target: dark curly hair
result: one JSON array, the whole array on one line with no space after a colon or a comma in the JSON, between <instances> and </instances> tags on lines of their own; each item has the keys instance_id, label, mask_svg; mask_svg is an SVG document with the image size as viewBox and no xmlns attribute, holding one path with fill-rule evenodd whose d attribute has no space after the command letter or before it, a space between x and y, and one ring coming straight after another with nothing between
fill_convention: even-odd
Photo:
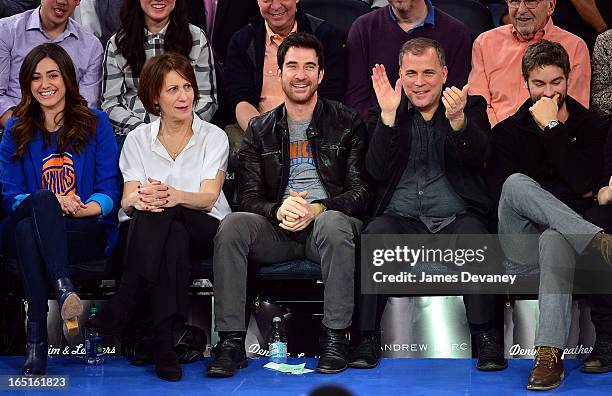
<instances>
[{"instance_id":1,"label":"dark curly hair","mask_svg":"<svg viewBox=\"0 0 612 396\"><path fill-rule=\"evenodd\" d=\"M139 76L146 60L145 47L145 41L146 39L144 14L139 0L124 0L120 13L121 26L118 31L116 37L116 42L119 53L126 59L132 70L133 76ZM170 13L169 22L164 39L164 52L176 52L181 54L188 58L191 51L193 39L191 35L186 11L185 0L176 0L174 10Z\"/></svg>"}]
</instances>

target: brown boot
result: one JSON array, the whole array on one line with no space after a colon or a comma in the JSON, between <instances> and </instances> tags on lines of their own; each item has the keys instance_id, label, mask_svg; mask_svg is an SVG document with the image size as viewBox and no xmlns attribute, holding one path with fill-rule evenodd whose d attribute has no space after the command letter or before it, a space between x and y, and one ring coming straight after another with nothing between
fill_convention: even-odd
<instances>
[{"instance_id":1,"label":"brown boot","mask_svg":"<svg viewBox=\"0 0 612 396\"><path fill-rule=\"evenodd\" d=\"M612 235L602 232L598 232L591 241L589 248L593 250L600 255L607 265L612 266Z\"/></svg>"},{"instance_id":2,"label":"brown boot","mask_svg":"<svg viewBox=\"0 0 612 396\"><path fill-rule=\"evenodd\" d=\"M562 359L562 350L553 347L541 346L537 348L534 366L530 374L528 382L527 389L532 390L548 390L553 389L559 386L564 377L564 371Z\"/></svg>"}]
</instances>

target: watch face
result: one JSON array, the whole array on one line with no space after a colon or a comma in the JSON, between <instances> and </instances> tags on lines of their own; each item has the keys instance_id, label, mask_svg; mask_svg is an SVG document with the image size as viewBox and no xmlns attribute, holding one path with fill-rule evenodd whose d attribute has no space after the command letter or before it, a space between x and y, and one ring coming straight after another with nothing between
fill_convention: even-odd
<instances>
[{"instance_id":1,"label":"watch face","mask_svg":"<svg viewBox=\"0 0 612 396\"><path fill-rule=\"evenodd\" d=\"M557 120L553 120L549 122L549 123L546 127L547 129L551 129L559 125L561 123Z\"/></svg>"}]
</instances>

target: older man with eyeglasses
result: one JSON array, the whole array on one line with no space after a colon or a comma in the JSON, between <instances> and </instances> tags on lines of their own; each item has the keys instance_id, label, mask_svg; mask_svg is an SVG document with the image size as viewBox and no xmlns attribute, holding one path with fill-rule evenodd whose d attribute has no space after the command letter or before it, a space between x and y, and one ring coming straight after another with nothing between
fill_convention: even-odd
<instances>
[{"instance_id":1,"label":"older man with eyeglasses","mask_svg":"<svg viewBox=\"0 0 612 396\"><path fill-rule=\"evenodd\" d=\"M568 80L568 94L588 109L589 104L591 67L588 48L582 39L554 25L551 16L555 10L556 0L507 0L511 23L483 33L474 41L472 52L472 69L469 77L470 95L482 95L488 102L487 112L492 127L514 114L529 97L528 89L521 76L521 59L528 46L542 39L560 43L565 48L569 55L571 70Z\"/></svg>"}]
</instances>

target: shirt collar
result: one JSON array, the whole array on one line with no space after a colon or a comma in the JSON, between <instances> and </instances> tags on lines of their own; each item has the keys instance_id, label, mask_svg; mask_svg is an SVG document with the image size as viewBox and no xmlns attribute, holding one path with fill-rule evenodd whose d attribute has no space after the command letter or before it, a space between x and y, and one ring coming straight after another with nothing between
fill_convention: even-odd
<instances>
[{"instance_id":1,"label":"shirt collar","mask_svg":"<svg viewBox=\"0 0 612 396\"><path fill-rule=\"evenodd\" d=\"M41 24L40 15L40 6L32 11L26 23L26 30L38 30L47 35ZM59 36L64 36L73 35L78 39L80 38L76 27L76 23L71 19L73 18L68 18L66 27L64 32Z\"/></svg>"},{"instance_id":2,"label":"shirt collar","mask_svg":"<svg viewBox=\"0 0 612 396\"><path fill-rule=\"evenodd\" d=\"M156 119L158 120L153 121L150 125L150 137L151 149L156 144L157 138L161 124L161 118ZM193 116L192 127L193 135L199 135L203 129L204 123L198 116L194 111ZM186 146L185 149L193 145L191 139Z\"/></svg>"},{"instance_id":3,"label":"shirt collar","mask_svg":"<svg viewBox=\"0 0 612 396\"><path fill-rule=\"evenodd\" d=\"M264 22L266 30L266 46L270 45L274 38L280 38L284 39L286 37L283 37L273 32L269 26L266 20L264 18ZM297 19L296 19L293 26L291 31L290 34L293 33L297 31Z\"/></svg>"},{"instance_id":4,"label":"shirt collar","mask_svg":"<svg viewBox=\"0 0 612 396\"><path fill-rule=\"evenodd\" d=\"M425 0L425 3L427 7L428 11L428 12L425 19L424 20L420 25L416 26L412 29L411 30L421 27L427 24L429 24L433 26L435 25L435 20L434 7L430 0ZM397 23L398 21L396 16L393 11L391 6L389 4L389 14L392 20Z\"/></svg>"},{"instance_id":5,"label":"shirt collar","mask_svg":"<svg viewBox=\"0 0 612 396\"><path fill-rule=\"evenodd\" d=\"M535 33L534 37L530 40L525 40L519 35L514 26L512 26L512 33L513 35L518 41L523 42L533 42L538 41L549 34L554 25L551 17L549 17L547 22L542 29L541 29Z\"/></svg>"},{"instance_id":6,"label":"shirt collar","mask_svg":"<svg viewBox=\"0 0 612 396\"><path fill-rule=\"evenodd\" d=\"M150 32L145 26L145 34L147 37L153 35L165 35L167 29L169 25L169 20L166 24L159 32L155 33Z\"/></svg>"}]
</instances>

